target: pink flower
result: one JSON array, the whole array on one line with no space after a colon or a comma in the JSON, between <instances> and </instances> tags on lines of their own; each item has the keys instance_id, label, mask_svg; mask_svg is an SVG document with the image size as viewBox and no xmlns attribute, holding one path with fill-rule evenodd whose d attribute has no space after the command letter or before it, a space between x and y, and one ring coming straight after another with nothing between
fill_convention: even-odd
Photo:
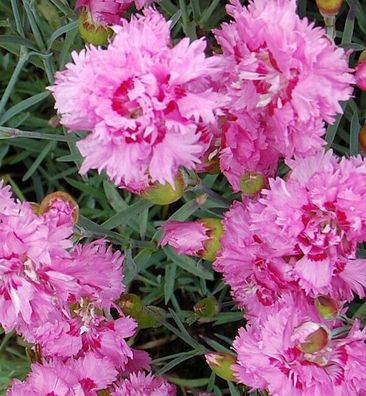
<instances>
[{"instance_id":1,"label":"pink flower","mask_svg":"<svg viewBox=\"0 0 366 396\"><path fill-rule=\"evenodd\" d=\"M254 112L251 114L243 112L236 116L228 114L226 117L222 117L222 125L223 133L222 148L220 154L220 169L226 177L235 191L240 191L240 182L245 173L250 172L258 172L266 176L274 176L277 166L280 154L276 149L275 143L268 137L260 120L255 118Z\"/></svg>"},{"instance_id":2,"label":"pink flower","mask_svg":"<svg viewBox=\"0 0 366 396\"><path fill-rule=\"evenodd\" d=\"M278 178L269 180L270 189L262 191L263 197L257 202L251 202L246 205L236 202L226 216L224 224L225 232L222 241L223 248L215 265L216 270L223 273L225 279L232 287L235 298L244 306L260 303L266 306L274 303L282 293L302 289L308 296L329 295L338 300L352 300L353 291L363 297L366 283L366 260L356 259L356 244L365 240L366 224L366 214L363 202L366 196L366 162L359 157L338 161L330 151L288 162L292 170L287 181Z\"/></svg>"},{"instance_id":3,"label":"pink flower","mask_svg":"<svg viewBox=\"0 0 366 396\"><path fill-rule=\"evenodd\" d=\"M70 359L65 362L58 360L53 360L46 362L42 365L37 363L32 365L32 370L24 383L15 380L11 389L7 392L7 396L22 396L26 395L35 396L46 395L69 396L75 395L96 396L98 390L103 390L113 383L116 379L117 373L112 364L108 359L100 359L90 353L84 357L77 360Z\"/></svg>"},{"instance_id":4,"label":"pink flower","mask_svg":"<svg viewBox=\"0 0 366 396\"><path fill-rule=\"evenodd\" d=\"M127 343L127 339L131 337L135 334L136 324L130 317L121 317L115 320L108 320L103 316L97 312L95 307L85 301L82 305L74 307L72 315L64 315L58 320L46 323L33 331L36 342L40 345L45 356L69 357L76 356L84 356L87 352L92 352L98 357L103 358L107 357L113 364L118 369L124 370L134 356L133 352ZM142 365L146 361L141 361Z\"/></svg>"},{"instance_id":5,"label":"pink flower","mask_svg":"<svg viewBox=\"0 0 366 396\"><path fill-rule=\"evenodd\" d=\"M355 69L355 75L356 83L359 88L364 91L366 91L366 60L364 60L359 63L358 64Z\"/></svg>"},{"instance_id":6,"label":"pink flower","mask_svg":"<svg viewBox=\"0 0 366 396\"><path fill-rule=\"evenodd\" d=\"M73 55L74 63L67 65L67 70L56 73L56 84L51 88L56 100L56 107L61 115L61 122L72 130L84 129L91 133L78 143L78 148L85 159L80 172L84 173L91 169L104 170L115 183L132 191L139 192L154 182L174 184L173 179L181 165L193 170L211 141L202 135L203 125L214 124L216 111L223 99L211 89L208 80L218 73L218 61L204 56L206 44L202 39L191 43L185 38L172 48L170 40L169 24L156 10L146 9L143 16L132 17L131 22L123 21L121 27L116 27L116 37L106 50L91 48ZM91 79L95 80L96 84L90 84Z\"/></svg>"},{"instance_id":7,"label":"pink flower","mask_svg":"<svg viewBox=\"0 0 366 396\"><path fill-rule=\"evenodd\" d=\"M197 221L186 222L180 221L169 221L162 226L164 233L160 243L162 247L168 244L174 247L179 254L198 256L205 249L204 243L210 239L209 233L210 229L206 227L201 222Z\"/></svg>"},{"instance_id":8,"label":"pink flower","mask_svg":"<svg viewBox=\"0 0 366 396\"><path fill-rule=\"evenodd\" d=\"M281 306L264 320L260 326L254 324L240 329L238 337L234 340L234 347L237 353L237 363L234 367L238 381L256 389L267 389L271 395L277 396L352 395L358 395L366 390L366 376L362 374L355 376L356 370L366 363L365 356L366 349L365 342L366 335L364 331L359 331L359 324L355 323L348 335L341 337L331 336L337 330L307 310L302 310L300 306L291 305Z\"/></svg>"},{"instance_id":9,"label":"pink flower","mask_svg":"<svg viewBox=\"0 0 366 396\"><path fill-rule=\"evenodd\" d=\"M63 260L59 260L51 265L48 275L55 286L65 290L68 290L68 284L64 284L57 274L62 273L68 277L67 282L72 278L79 288L70 290L68 294L68 303L78 303L82 298L87 299L100 308L110 308L114 301L118 299L124 290L122 269L123 257L119 252L113 252L111 247L106 245L102 239L89 244L83 245L76 245L69 258Z\"/></svg>"},{"instance_id":10,"label":"pink flower","mask_svg":"<svg viewBox=\"0 0 366 396\"><path fill-rule=\"evenodd\" d=\"M148 5L154 2L154 0L78 0L76 3L76 8L87 7L91 13L92 19L104 25L109 24L119 24L121 21L121 17L128 8L134 3L138 9L141 9L143 6Z\"/></svg>"},{"instance_id":11,"label":"pink flower","mask_svg":"<svg viewBox=\"0 0 366 396\"><path fill-rule=\"evenodd\" d=\"M72 227L78 220L79 210L78 206L75 200L68 194L62 191L58 191L47 195L42 201L39 207L38 212L43 215L46 220L51 223L55 223L56 228L61 225L66 224Z\"/></svg>"},{"instance_id":12,"label":"pink flower","mask_svg":"<svg viewBox=\"0 0 366 396\"><path fill-rule=\"evenodd\" d=\"M35 214L30 204L13 201L10 197L9 189L0 185L0 205L1 209L0 220L0 236L1 240L0 255L0 323L7 332L15 328L19 330L43 321L54 310L55 304L53 286L49 283L45 270L52 262L68 257L66 249L73 246L69 238L72 232L72 227L66 224L58 226Z\"/></svg>"},{"instance_id":13,"label":"pink flower","mask_svg":"<svg viewBox=\"0 0 366 396\"><path fill-rule=\"evenodd\" d=\"M249 170L273 174L277 160L282 156L290 158L295 154L304 154L312 152L325 144L322 138L325 132L323 121L332 122L336 113L342 113L339 101L347 100L352 94L351 85L354 81L347 63L347 57L343 49L338 48L328 40L323 29L316 28L305 19L301 20L296 14L296 0L252 0L248 7L243 7L238 0L232 0L227 9L234 20L213 31L223 51L223 55L217 55L224 64L223 69L221 90L232 100L226 107L229 123L223 131L228 137L224 143L221 168L237 191L237 175ZM230 167L230 155L234 164ZM244 145L239 140L244 138Z\"/></svg>"},{"instance_id":14,"label":"pink flower","mask_svg":"<svg viewBox=\"0 0 366 396\"><path fill-rule=\"evenodd\" d=\"M122 380L112 393L112 396L176 396L176 389L174 385L170 384L162 377L155 377L150 374L146 374L143 372L139 372L130 374L128 378Z\"/></svg>"}]
</instances>

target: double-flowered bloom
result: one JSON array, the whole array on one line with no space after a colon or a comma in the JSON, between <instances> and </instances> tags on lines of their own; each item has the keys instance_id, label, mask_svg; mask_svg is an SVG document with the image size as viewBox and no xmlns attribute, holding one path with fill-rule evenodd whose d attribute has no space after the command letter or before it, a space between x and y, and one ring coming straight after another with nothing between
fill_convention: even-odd
<instances>
[{"instance_id":1,"label":"double-flowered bloom","mask_svg":"<svg viewBox=\"0 0 366 396\"><path fill-rule=\"evenodd\" d=\"M179 167L195 168L210 144L211 136L208 132L210 125L215 123L215 115L223 98L210 87L209 79L218 73L218 59L205 57L205 40L197 40L191 43L187 37L172 47L170 36L170 24L154 9L146 9L143 16L134 16L130 22L123 21L121 27L115 27L116 36L107 49L90 47L73 56L74 62L67 65L67 70L57 73L55 85L50 88L56 98L56 107L61 116L61 122L72 131L79 130L89 131L89 135L78 143L78 148L85 159L80 172L84 173L91 169L105 170L108 176L118 185L134 192L141 192L153 182L174 184L174 179Z\"/></svg>"},{"instance_id":2,"label":"double-flowered bloom","mask_svg":"<svg viewBox=\"0 0 366 396\"><path fill-rule=\"evenodd\" d=\"M366 214L365 210L366 194L366 162L360 157L338 160L331 151L325 152L321 151L314 155L289 161L290 173L286 181L280 178L269 180L270 189L262 190L262 196L258 201L241 203L235 203L227 214L224 224L225 232L222 241L223 248L215 265L216 269L224 274L225 280L231 285L235 298L244 306L251 305L255 314L255 305L270 305L284 292L301 289L308 296L329 295L338 300L352 300L354 292L363 298L366 281L366 261L356 257L356 244L365 240L366 230Z\"/></svg>"}]
</instances>

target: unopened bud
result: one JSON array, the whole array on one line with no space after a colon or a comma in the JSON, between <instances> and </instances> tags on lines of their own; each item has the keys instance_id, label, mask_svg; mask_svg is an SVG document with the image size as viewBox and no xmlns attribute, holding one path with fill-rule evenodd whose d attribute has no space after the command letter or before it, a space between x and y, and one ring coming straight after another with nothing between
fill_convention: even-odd
<instances>
[{"instance_id":1,"label":"unopened bud","mask_svg":"<svg viewBox=\"0 0 366 396\"><path fill-rule=\"evenodd\" d=\"M143 311L135 318L138 324L138 328L141 329L145 329L159 326L159 322L155 315L163 320L166 316L166 312L161 308L154 306L147 306L147 309L153 312L154 316L150 315L147 311Z\"/></svg>"},{"instance_id":2,"label":"unopened bud","mask_svg":"<svg viewBox=\"0 0 366 396\"><path fill-rule=\"evenodd\" d=\"M297 343L297 348L303 352L309 354L315 353L321 351L324 347L328 345L330 337L328 331L325 326L317 323L311 322L305 322L298 326L295 330L293 337L293 341Z\"/></svg>"},{"instance_id":3,"label":"unopened bud","mask_svg":"<svg viewBox=\"0 0 366 396\"><path fill-rule=\"evenodd\" d=\"M240 188L243 193L249 196L253 196L260 192L265 186L265 179L263 175L259 173L255 172L248 172L241 178L240 183Z\"/></svg>"},{"instance_id":4,"label":"unopened bud","mask_svg":"<svg viewBox=\"0 0 366 396\"><path fill-rule=\"evenodd\" d=\"M144 306L142 301L140 297L135 294L129 293L124 295L118 300L118 304L122 310L124 314L133 317L142 312Z\"/></svg>"},{"instance_id":5,"label":"unopened bud","mask_svg":"<svg viewBox=\"0 0 366 396\"><path fill-rule=\"evenodd\" d=\"M338 314L339 308L337 302L333 299L327 296L320 296L315 299L314 303L317 310L322 317L327 320L332 320L336 318Z\"/></svg>"},{"instance_id":6,"label":"unopened bud","mask_svg":"<svg viewBox=\"0 0 366 396\"><path fill-rule=\"evenodd\" d=\"M45 214L51 211L54 211L54 216L58 217L60 223L64 223L70 221L74 224L76 224L78 220L79 214L79 208L77 203L70 194L62 191L58 191L47 195L42 201L39 208L39 214Z\"/></svg>"},{"instance_id":7,"label":"unopened bud","mask_svg":"<svg viewBox=\"0 0 366 396\"><path fill-rule=\"evenodd\" d=\"M343 2L343 0L316 0L316 3L320 12L323 17L332 16L336 16L339 12L342 6Z\"/></svg>"},{"instance_id":8,"label":"unopened bud","mask_svg":"<svg viewBox=\"0 0 366 396\"><path fill-rule=\"evenodd\" d=\"M156 183L149 187L141 194L143 198L148 200L157 205L167 205L177 201L182 197L184 191L185 185L183 178L180 172L178 172L174 180L174 188L168 183L164 184Z\"/></svg>"},{"instance_id":9,"label":"unopened bud","mask_svg":"<svg viewBox=\"0 0 366 396\"><path fill-rule=\"evenodd\" d=\"M124 314L130 316L135 319L138 325L139 329L144 329L153 327L158 325L158 320L154 317L144 310L144 305L140 297L134 294L130 293L126 294L119 299L118 304L122 310ZM166 315L165 311L163 309L153 306L147 306L148 310L152 311L155 315L164 319Z\"/></svg>"},{"instance_id":10,"label":"unopened bud","mask_svg":"<svg viewBox=\"0 0 366 396\"><path fill-rule=\"evenodd\" d=\"M113 33L113 30L107 26L100 24L94 20L93 20L91 15L89 11L85 6L81 10L79 18L79 28L80 34L83 39L86 43L92 44L97 46L106 45L108 42L109 37L111 37Z\"/></svg>"},{"instance_id":11,"label":"unopened bud","mask_svg":"<svg viewBox=\"0 0 366 396\"><path fill-rule=\"evenodd\" d=\"M214 297L210 296L199 301L194 305L193 309L196 314L202 317L208 318L212 317L218 313L218 305L217 301Z\"/></svg>"},{"instance_id":12,"label":"unopened bud","mask_svg":"<svg viewBox=\"0 0 366 396\"><path fill-rule=\"evenodd\" d=\"M364 153L366 153L366 122L363 127L360 129L359 136L359 143L360 151Z\"/></svg>"},{"instance_id":13,"label":"unopened bud","mask_svg":"<svg viewBox=\"0 0 366 396\"><path fill-rule=\"evenodd\" d=\"M355 76L356 84L361 90L366 91L366 50L363 50L359 58L358 63L355 69Z\"/></svg>"},{"instance_id":14,"label":"unopened bud","mask_svg":"<svg viewBox=\"0 0 366 396\"><path fill-rule=\"evenodd\" d=\"M236 357L230 353L220 352L210 353L205 355L206 361L207 363L215 374L224 379L230 381L235 382L237 381L235 377L233 372L232 365L236 363Z\"/></svg>"},{"instance_id":15,"label":"unopened bud","mask_svg":"<svg viewBox=\"0 0 366 396\"><path fill-rule=\"evenodd\" d=\"M210 218L205 218L198 221L204 226L209 229L209 239L203 242L204 250L201 256L203 259L211 261L215 260L217 254L221 247L220 239L223 233L223 227L222 223L220 219Z\"/></svg>"}]
</instances>

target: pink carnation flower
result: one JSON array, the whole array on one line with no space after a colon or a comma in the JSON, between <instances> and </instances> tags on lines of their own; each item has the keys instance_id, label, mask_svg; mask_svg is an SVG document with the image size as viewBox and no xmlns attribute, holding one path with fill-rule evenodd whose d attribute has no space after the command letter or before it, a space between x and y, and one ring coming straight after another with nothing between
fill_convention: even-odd
<instances>
[{"instance_id":1,"label":"pink carnation flower","mask_svg":"<svg viewBox=\"0 0 366 396\"><path fill-rule=\"evenodd\" d=\"M138 9L141 9L143 6L148 5L154 2L154 0L78 0L76 3L76 8L86 7L90 12L92 19L104 25L109 24L119 24L121 21L121 17L126 10L134 3Z\"/></svg>"},{"instance_id":2,"label":"pink carnation flower","mask_svg":"<svg viewBox=\"0 0 366 396\"><path fill-rule=\"evenodd\" d=\"M254 112L251 114L243 112L237 116L229 114L221 119L223 132L222 147L220 154L220 168L230 183L235 192L240 191L240 182L243 176L248 172L258 172L266 176L273 176L276 171L280 154L276 149L274 142L267 136L263 126L259 120L255 118Z\"/></svg>"},{"instance_id":3,"label":"pink carnation flower","mask_svg":"<svg viewBox=\"0 0 366 396\"><path fill-rule=\"evenodd\" d=\"M363 60L356 66L355 71L355 75L356 83L359 88L364 91L366 91L366 60Z\"/></svg>"},{"instance_id":4,"label":"pink carnation flower","mask_svg":"<svg viewBox=\"0 0 366 396\"><path fill-rule=\"evenodd\" d=\"M366 215L364 202L366 198L366 162L359 157L348 159L344 158L339 162L330 151L289 162L292 171L287 181L280 179L270 180L270 189L262 191L264 196L257 202L251 202L247 206L236 202L228 213L224 224L225 232L222 242L223 249L215 264L216 271L223 272L225 280L231 285L235 297L246 307L253 297L264 305L271 305L283 292L301 289L310 296L329 295L338 300L351 300L354 292L363 298L366 281L366 260L356 259L356 244L365 240L366 230Z\"/></svg>"},{"instance_id":5,"label":"pink carnation flower","mask_svg":"<svg viewBox=\"0 0 366 396\"><path fill-rule=\"evenodd\" d=\"M131 337L135 334L136 324L130 317L121 317L115 320L107 320L105 317L98 313L96 307L86 302L82 305L74 308L72 315L64 315L60 318L44 324L33 330L34 339L40 345L45 356L69 357L76 356L82 356L89 351L93 352L96 356L102 358L107 357L114 365L118 369L124 370L133 358L133 352L127 343L127 339ZM146 363L146 360L142 360L141 364Z\"/></svg>"},{"instance_id":6,"label":"pink carnation flower","mask_svg":"<svg viewBox=\"0 0 366 396\"><path fill-rule=\"evenodd\" d=\"M81 395L96 396L98 390L103 390L113 383L116 379L118 374L111 362L107 359L100 359L90 353L84 357L77 360L69 360L65 362L54 360L42 365L37 363L32 365L32 370L25 382L15 380L11 389L7 392L7 396L22 396L27 395L32 396L49 395L66 396Z\"/></svg>"},{"instance_id":7,"label":"pink carnation flower","mask_svg":"<svg viewBox=\"0 0 366 396\"><path fill-rule=\"evenodd\" d=\"M56 107L61 115L61 123L72 130L82 129L90 131L89 135L78 143L78 148L85 159L80 172L84 173L91 169L105 170L108 176L118 185L138 193L154 182L174 184L174 177L181 165L192 169L199 163L210 141L203 133L204 126L215 123L216 110L222 101L221 96L213 92L207 80L218 73L217 60L204 57L205 43L202 39L190 43L187 37L174 46L171 46L169 24L156 10L146 9L143 16L132 17L131 22L123 21L121 27L116 27L116 37L106 50L92 47L73 55L74 63L67 64L67 70L57 73L55 85L50 88L56 98ZM97 83L90 84L91 79Z\"/></svg>"},{"instance_id":8,"label":"pink carnation flower","mask_svg":"<svg viewBox=\"0 0 366 396\"><path fill-rule=\"evenodd\" d=\"M363 371L356 371L366 363L366 357L365 332L359 330L359 324L355 323L349 334L341 338L332 337L332 333L335 329L308 311L302 310L300 306L290 304L279 308L264 320L260 326L254 325L239 329L239 334L234 343L234 347L237 353L237 363L233 368L239 382L256 389L267 389L272 396L294 396L337 395L341 396L352 395L359 395L366 391L366 377Z\"/></svg>"},{"instance_id":9,"label":"pink carnation flower","mask_svg":"<svg viewBox=\"0 0 366 396\"><path fill-rule=\"evenodd\" d=\"M170 384L162 377L155 377L150 374L146 374L143 372L139 372L130 374L129 377L121 381L112 394L112 396L176 396L176 389L174 385Z\"/></svg>"},{"instance_id":10,"label":"pink carnation flower","mask_svg":"<svg viewBox=\"0 0 366 396\"><path fill-rule=\"evenodd\" d=\"M169 221L162 226L164 234L160 242L161 246L170 245L174 247L179 254L197 256L204 251L205 246L204 243L210 239L209 232L210 234L210 229L206 227L201 222L197 221L186 222L180 221Z\"/></svg>"},{"instance_id":11,"label":"pink carnation flower","mask_svg":"<svg viewBox=\"0 0 366 396\"><path fill-rule=\"evenodd\" d=\"M58 272L67 275L68 279L72 279L74 283L78 285L78 288L69 290L67 299L69 303L77 303L82 299L87 299L99 308L110 308L114 301L118 299L125 289L123 283L123 276L122 271L123 257L120 252L113 252L111 247L106 245L104 241L100 240L86 245L77 245L71 253L69 258L53 263L48 274L54 285L61 290L68 290L68 284L63 284L63 279L59 279Z\"/></svg>"},{"instance_id":12,"label":"pink carnation flower","mask_svg":"<svg viewBox=\"0 0 366 396\"><path fill-rule=\"evenodd\" d=\"M343 49L338 48L327 38L323 29L316 28L305 19L301 20L296 14L296 0L252 0L248 7L243 7L238 0L233 0L227 8L234 21L229 23L223 23L222 28L214 31L217 39L224 53L217 56L224 62L222 79L223 83L222 89L232 101L227 107L228 119L237 120L239 127L232 126L230 121L225 134L230 134L225 141L221 167L233 185L234 189L238 190L236 173L242 174L247 171L273 171L278 158L282 156L289 158L296 154L304 154L318 149L325 142L321 138L325 131L323 121L332 122L336 113L342 113L339 101L347 100L351 96L353 79L347 63L347 57ZM248 145L246 152L244 143L239 151L241 143L237 141L243 137ZM234 160L232 166L228 163L231 154ZM236 140L233 135L233 129L238 131ZM254 158L250 155L255 152Z\"/></svg>"},{"instance_id":13,"label":"pink carnation flower","mask_svg":"<svg viewBox=\"0 0 366 396\"><path fill-rule=\"evenodd\" d=\"M48 282L47 269L52 262L69 257L66 249L71 247L72 243L69 238L72 232L72 227L66 224L58 226L35 214L30 204L13 201L10 196L9 188L0 185L0 237L2 242L0 249L0 323L7 332L15 328L20 330L44 321L48 314L52 313L55 306L53 286Z\"/></svg>"}]
</instances>

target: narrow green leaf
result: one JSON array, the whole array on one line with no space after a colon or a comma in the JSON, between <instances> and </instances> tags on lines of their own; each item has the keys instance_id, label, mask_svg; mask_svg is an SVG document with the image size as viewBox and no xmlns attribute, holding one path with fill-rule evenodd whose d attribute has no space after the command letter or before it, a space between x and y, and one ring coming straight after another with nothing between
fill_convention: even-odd
<instances>
[{"instance_id":1,"label":"narrow green leaf","mask_svg":"<svg viewBox=\"0 0 366 396\"><path fill-rule=\"evenodd\" d=\"M32 50L37 50L37 48L32 41L22 37L9 35L0 35L0 43L8 44L6 43L14 44L25 47Z\"/></svg>"},{"instance_id":2,"label":"narrow green leaf","mask_svg":"<svg viewBox=\"0 0 366 396\"><path fill-rule=\"evenodd\" d=\"M32 165L25 174L22 179L22 181L26 181L27 180L34 174L41 163L46 157L49 153L49 152L55 148L55 146L54 142L49 142L42 150L39 154L36 159L33 163Z\"/></svg>"},{"instance_id":3,"label":"narrow green leaf","mask_svg":"<svg viewBox=\"0 0 366 396\"><path fill-rule=\"evenodd\" d=\"M48 51L49 50L50 50L55 40L64 34L78 29L79 23L78 21L73 21L61 27L55 31L53 33L47 42Z\"/></svg>"},{"instance_id":4,"label":"narrow green leaf","mask_svg":"<svg viewBox=\"0 0 366 396\"><path fill-rule=\"evenodd\" d=\"M209 280L214 280L213 272L207 270L201 265L194 260L186 256L181 256L176 253L171 247L168 246L163 249L170 260L177 265L186 271L199 277Z\"/></svg>"},{"instance_id":5,"label":"narrow green leaf","mask_svg":"<svg viewBox=\"0 0 366 396\"><path fill-rule=\"evenodd\" d=\"M34 105L41 102L45 99L50 95L50 91L46 91L39 93L28 98L18 103L12 107L4 113L0 120L0 125L2 125L8 121L10 119L16 115L24 111Z\"/></svg>"},{"instance_id":6,"label":"narrow green leaf","mask_svg":"<svg viewBox=\"0 0 366 396\"><path fill-rule=\"evenodd\" d=\"M176 270L176 266L175 262L170 264L166 265L165 269L164 286L164 292L165 304L169 304L168 303L174 291L175 285Z\"/></svg>"},{"instance_id":7,"label":"narrow green leaf","mask_svg":"<svg viewBox=\"0 0 366 396\"><path fill-rule=\"evenodd\" d=\"M146 200L141 199L135 203L127 208L117 213L101 225L106 229L110 230L115 228L119 226L126 225L131 218L140 214L144 210L154 205Z\"/></svg>"},{"instance_id":8,"label":"narrow green leaf","mask_svg":"<svg viewBox=\"0 0 366 396\"><path fill-rule=\"evenodd\" d=\"M350 155L357 155L359 151L358 149L359 143L359 134L361 126L360 125L359 120L358 113L359 112L355 111L352 118L350 128Z\"/></svg>"}]
</instances>

